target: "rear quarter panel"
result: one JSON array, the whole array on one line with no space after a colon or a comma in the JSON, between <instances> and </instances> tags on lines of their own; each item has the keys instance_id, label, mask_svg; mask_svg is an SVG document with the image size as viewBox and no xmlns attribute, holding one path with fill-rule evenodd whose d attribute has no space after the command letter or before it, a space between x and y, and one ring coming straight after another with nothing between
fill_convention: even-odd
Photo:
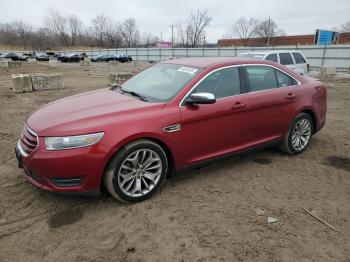
<instances>
[{"instance_id":1,"label":"rear quarter panel","mask_svg":"<svg viewBox=\"0 0 350 262\"><path fill-rule=\"evenodd\" d=\"M316 122L316 131L322 127L325 123L326 119L327 105L327 93L326 86L320 81L310 78L306 77L304 78L305 82L299 86L300 88L298 92L299 93L298 97L298 101L300 105L300 109L297 114L301 112L306 110L310 110L314 113Z\"/></svg>"}]
</instances>

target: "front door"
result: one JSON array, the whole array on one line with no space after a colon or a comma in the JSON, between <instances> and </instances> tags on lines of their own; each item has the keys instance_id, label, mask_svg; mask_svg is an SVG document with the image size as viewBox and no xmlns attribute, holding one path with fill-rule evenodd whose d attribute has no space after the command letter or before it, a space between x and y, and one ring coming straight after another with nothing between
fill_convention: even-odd
<instances>
[{"instance_id":1,"label":"front door","mask_svg":"<svg viewBox=\"0 0 350 262\"><path fill-rule=\"evenodd\" d=\"M180 108L181 114L181 134L184 166L190 165L200 161L225 154L230 152L240 145L241 138L244 134L244 122L239 112L245 110L245 106L236 102L236 97L240 95L241 91L241 86L239 74L239 67L235 66L213 71L205 78L193 89L192 93L213 93L217 99L216 103L207 105L186 105L183 103Z\"/></svg>"}]
</instances>

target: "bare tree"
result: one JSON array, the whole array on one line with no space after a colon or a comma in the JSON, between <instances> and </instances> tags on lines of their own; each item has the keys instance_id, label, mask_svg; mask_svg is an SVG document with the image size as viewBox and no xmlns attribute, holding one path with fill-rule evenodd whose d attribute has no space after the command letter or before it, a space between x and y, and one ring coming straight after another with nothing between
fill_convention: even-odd
<instances>
[{"instance_id":1,"label":"bare tree","mask_svg":"<svg viewBox=\"0 0 350 262\"><path fill-rule=\"evenodd\" d=\"M21 21L17 21L13 22L13 29L19 40L21 45L25 49L27 48L30 38L32 34L32 26L28 24Z\"/></svg>"},{"instance_id":2,"label":"bare tree","mask_svg":"<svg viewBox=\"0 0 350 262\"><path fill-rule=\"evenodd\" d=\"M143 33L141 39L141 45L143 45L145 47L156 46L156 45L159 41L159 37L154 35L153 34L149 32L150 33Z\"/></svg>"},{"instance_id":3,"label":"bare tree","mask_svg":"<svg viewBox=\"0 0 350 262\"><path fill-rule=\"evenodd\" d=\"M81 34L82 28L82 23L80 19L75 15L71 15L67 18L71 41L71 46L75 46L77 43L80 32Z\"/></svg>"},{"instance_id":4,"label":"bare tree","mask_svg":"<svg viewBox=\"0 0 350 262\"><path fill-rule=\"evenodd\" d=\"M107 44L106 42L107 47L111 48L115 48L123 46L122 45L123 39L122 35L120 31L120 24L118 23L110 23L107 28L106 31L105 36L106 40Z\"/></svg>"},{"instance_id":5,"label":"bare tree","mask_svg":"<svg viewBox=\"0 0 350 262\"><path fill-rule=\"evenodd\" d=\"M47 26L54 34L58 34L62 42L65 46L69 46L70 45L69 36L67 32L67 18L63 15L57 11L53 9L49 9L47 14L45 18L45 23Z\"/></svg>"},{"instance_id":6,"label":"bare tree","mask_svg":"<svg viewBox=\"0 0 350 262\"><path fill-rule=\"evenodd\" d=\"M341 24L340 28L340 32L345 33L345 32L349 33L350 31L350 21L349 21L347 22L346 22L342 24Z\"/></svg>"},{"instance_id":7,"label":"bare tree","mask_svg":"<svg viewBox=\"0 0 350 262\"><path fill-rule=\"evenodd\" d=\"M0 40L2 44L7 45L15 45L17 37L15 32L14 27L12 23L3 23L5 24L0 24Z\"/></svg>"},{"instance_id":8,"label":"bare tree","mask_svg":"<svg viewBox=\"0 0 350 262\"><path fill-rule=\"evenodd\" d=\"M212 19L208 15L208 14L207 10L201 11L199 10L191 14L188 20L188 27L187 25L188 31L189 42L191 46L191 47L195 47L199 44L201 40L205 35L205 29L210 23Z\"/></svg>"},{"instance_id":9,"label":"bare tree","mask_svg":"<svg viewBox=\"0 0 350 262\"><path fill-rule=\"evenodd\" d=\"M137 46L137 45L139 41L139 32L137 28L136 22L134 18L127 18L120 27L120 31L123 38L127 47L130 47Z\"/></svg>"},{"instance_id":10,"label":"bare tree","mask_svg":"<svg viewBox=\"0 0 350 262\"><path fill-rule=\"evenodd\" d=\"M256 31L255 31L258 37L263 38L265 41L266 45L270 45L273 44L274 40L274 37L278 36L283 35L285 34L283 29L279 29L277 25L271 18L264 20L257 25L256 27Z\"/></svg>"},{"instance_id":11,"label":"bare tree","mask_svg":"<svg viewBox=\"0 0 350 262\"><path fill-rule=\"evenodd\" d=\"M249 39L256 35L256 33L258 22L256 19L252 18L249 19L249 20L243 17L242 17L238 19L237 19L231 29L233 34L237 36L241 39L246 43L250 40Z\"/></svg>"},{"instance_id":12,"label":"bare tree","mask_svg":"<svg viewBox=\"0 0 350 262\"><path fill-rule=\"evenodd\" d=\"M60 47L60 44L56 37L52 37L52 34L48 28L38 28L32 35L30 40L30 44L34 51L35 50L44 50L49 49L47 50L54 49Z\"/></svg>"},{"instance_id":13,"label":"bare tree","mask_svg":"<svg viewBox=\"0 0 350 262\"><path fill-rule=\"evenodd\" d=\"M181 23L177 23L179 24L176 24L177 37L177 42L178 42L183 46L185 46L187 42L187 38L186 34L188 30L184 28L184 27Z\"/></svg>"},{"instance_id":14,"label":"bare tree","mask_svg":"<svg viewBox=\"0 0 350 262\"><path fill-rule=\"evenodd\" d=\"M102 47L103 47L104 40L109 23L111 23L110 19L103 14L99 14L101 15L97 15L92 21L92 26L94 30L94 31L98 37L99 41L99 46Z\"/></svg>"},{"instance_id":15,"label":"bare tree","mask_svg":"<svg viewBox=\"0 0 350 262\"><path fill-rule=\"evenodd\" d=\"M207 10L197 10L196 12L192 12L188 18L183 26L180 22L177 26L176 26L178 38L181 43L185 46L196 47L205 36L205 30L209 25L212 19L208 14Z\"/></svg>"}]
</instances>

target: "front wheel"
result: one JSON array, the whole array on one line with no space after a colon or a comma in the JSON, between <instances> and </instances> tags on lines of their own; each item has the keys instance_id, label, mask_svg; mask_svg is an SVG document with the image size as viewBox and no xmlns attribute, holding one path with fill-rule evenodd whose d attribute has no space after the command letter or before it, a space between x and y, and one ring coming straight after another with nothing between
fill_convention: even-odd
<instances>
[{"instance_id":1,"label":"front wheel","mask_svg":"<svg viewBox=\"0 0 350 262\"><path fill-rule=\"evenodd\" d=\"M162 185L165 180L168 169L168 163L166 155L163 149L157 144L149 140L138 140L127 145L113 157L106 170L104 177L104 184L109 193L118 200L125 202L138 202L146 199L152 196Z\"/></svg>"},{"instance_id":2,"label":"front wheel","mask_svg":"<svg viewBox=\"0 0 350 262\"><path fill-rule=\"evenodd\" d=\"M281 144L280 143L279 149L284 152L288 154L294 155L302 153L308 145L311 139L313 131L313 121L309 114L304 113L300 113L294 120L290 127L286 136Z\"/></svg>"}]
</instances>

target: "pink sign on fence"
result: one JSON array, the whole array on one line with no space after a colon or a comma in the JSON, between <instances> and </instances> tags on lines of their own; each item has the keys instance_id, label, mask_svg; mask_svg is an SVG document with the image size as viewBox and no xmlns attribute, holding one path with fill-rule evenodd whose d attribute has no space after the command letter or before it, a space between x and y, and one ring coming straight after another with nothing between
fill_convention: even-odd
<instances>
[{"instance_id":1,"label":"pink sign on fence","mask_svg":"<svg viewBox=\"0 0 350 262\"><path fill-rule=\"evenodd\" d=\"M158 42L157 45L158 48L172 48L172 42L166 41L160 41L162 42Z\"/></svg>"}]
</instances>

